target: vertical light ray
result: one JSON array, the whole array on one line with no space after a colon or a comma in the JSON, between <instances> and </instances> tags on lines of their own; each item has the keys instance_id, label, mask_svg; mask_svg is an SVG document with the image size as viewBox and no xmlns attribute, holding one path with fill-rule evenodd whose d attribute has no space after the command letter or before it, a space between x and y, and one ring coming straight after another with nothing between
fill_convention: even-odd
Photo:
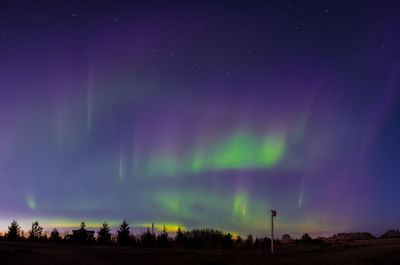
<instances>
[{"instance_id":1,"label":"vertical light ray","mask_svg":"<svg viewBox=\"0 0 400 265\"><path fill-rule=\"evenodd\" d=\"M60 151L64 150L63 149L64 143L64 122L65 116L64 111L62 107L60 102L57 102L56 111L56 134L58 146Z\"/></svg>"},{"instance_id":2,"label":"vertical light ray","mask_svg":"<svg viewBox=\"0 0 400 265\"><path fill-rule=\"evenodd\" d=\"M87 90L87 129L89 136L90 134L92 129L93 113L93 70L91 66L89 65L88 73Z\"/></svg>"},{"instance_id":3,"label":"vertical light ray","mask_svg":"<svg viewBox=\"0 0 400 265\"><path fill-rule=\"evenodd\" d=\"M122 145L120 148L119 163L119 180L121 183L124 179L123 164L123 154Z\"/></svg>"},{"instance_id":4,"label":"vertical light ray","mask_svg":"<svg viewBox=\"0 0 400 265\"><path fill-rule=\"evenodd\" d=\"M246 194L242 192L237 192L234 197L233 209L233 213L236 217L237 216L245 217L247 212L247 198Z\"/></svg>"},{"instance_id":5,"label":"vertical light ray","mask_svg":"<svg viewBox=\"0 0 400 265\"><path fill-rule=\"evenodd\" d=\"M298 200L298 207L301 208L302 208L304 195L304 188L305 180L305 176L303 175L301 184L299 197Z\"/></svg>"},{"instance_id":6,"label":"vertical light ray","mask_svg":"<svg viewBox=\"0 0 400 265\"><path fill-rule=\"evenodd\" d=\"M89 82L87 90L87 129L89 135L91 133L92 125L92 90L91 84Z\"/></svg>"}]
</instances>

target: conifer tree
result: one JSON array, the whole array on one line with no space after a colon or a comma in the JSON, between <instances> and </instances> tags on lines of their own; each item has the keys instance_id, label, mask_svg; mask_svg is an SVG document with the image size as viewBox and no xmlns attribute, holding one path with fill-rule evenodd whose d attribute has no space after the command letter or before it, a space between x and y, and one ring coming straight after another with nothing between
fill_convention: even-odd
<instances>
[{"instance_id":1,"label":"conifer tree","mask_svg":"<svg viewBox=\"0 0 400 265\"><path fill-rule=\"evenodd\" d=\"M111 230L107 222L104 222L101 227L99 231L98 232L98 237L97 239L100 244L110 244L111 242L111 234L110 232Z\"/></svg>"},{"instance_id":2,"label":"conifer tree","mask_svg":"<svg viewBox=\"0 0 400 265\"><path fill-rule=\"evenodd\" d=\"M253 237L250 233L247 237L245 243L246 241L246 245L249 249L250 248L253 246Z\"/></svg>"},{"instance_id":3,"label":"conifer tree","mask_svg":"<svg viewBox=\"0 0 400 265\"><path fill-rule=\"evenodd\" d=\"M177 230L176 239L175 237L175 242L179 245L183 244L184 239L184 235L180 226L179 226Z\"/></svg>"},{"instance_id":4,"label":"conifer tree","mask_svg":"<svg viewBox=\"0 0 400 265\"><path fill-rule=\"evenodd\" d=\"M130 229L129 225L126 220L123 220L123 222L120 226L118 230L118 234L117 241L118 239L118 244L123 245L128 245L130 241Z\"/></svg>"},{"instance_id":5,"label":"conifer tree","mask_svg":"<svg viewBox=\"0 0 400 265\"><path fill-rule=\"evenodd\" d=\"M168 236L167 229L165 225L163 225L163 230L157 238L158 242L158 245L162 247L164 247L168 246L169 242L168 241Z\"/></svg>"},{"instance_id":6,"label":"conifer tree","mask_svg":"<svg viewBox=\"0 0 400 265\"><path fill-rule=\"evenodd\" d=\"M140 240L140 244L145 247L153 247L156 240L155 236L154 235L150 230L151 229L147 228L146 232L141 235Z\"/></svg>"},{"instance_id":7,"label":"conifer tree","mask_svg":"<svg viewBox=\"0 0 400 265\"><path fill-rule=\"evenodd\" d=\"M8 226L8 231L6 235L6 238L9 240L17 240L21 238L21 229L19 225L16 220L13 220L13 221L9 227Z\"/></svg>"}]
</instances>

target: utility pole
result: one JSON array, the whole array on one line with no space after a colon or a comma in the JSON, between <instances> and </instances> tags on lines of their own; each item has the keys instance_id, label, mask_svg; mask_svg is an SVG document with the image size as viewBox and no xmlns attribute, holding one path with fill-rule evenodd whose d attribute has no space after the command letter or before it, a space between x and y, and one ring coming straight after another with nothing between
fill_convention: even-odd
<instances>
[{"instance_id":1,"label":"utility pole","mask_svg":"<svg viewBox=\"0 0 400 265\"><path fill-rule=\"evenodd\" d=\"M274 241L274 232L273 217L277 216L276 215L276 211L272 209L271 210L271 254L275 253L274 252L274 247L273 249Z\"/></svg>"},{"instance_id":2,"label":"utility pole","mask_svg":"<svg viewBox=\"0 0 400 265\"><path fill-rule=\"evenodd\" d=\"M152 235L154 235L154 223L152 223Z\"/></svg>"}]
</instances>

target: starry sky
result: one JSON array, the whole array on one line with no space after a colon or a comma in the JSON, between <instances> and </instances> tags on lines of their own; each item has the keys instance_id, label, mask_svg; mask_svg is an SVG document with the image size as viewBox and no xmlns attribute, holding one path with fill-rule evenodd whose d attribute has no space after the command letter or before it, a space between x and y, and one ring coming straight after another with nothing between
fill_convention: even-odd
<instances>
[{"instance_id":1,"label":"starry sky","mask_svg":"<svg viewBox=\"0 0 400 265\"><path fill-rule=\"evenodd\" d=\"M0 1L0 230L4 231L14 218L27 229L35 218L47 229L77 226L82 219L94 228L106 220L113 226L125 219L135 228L164 224L173 231L178 225L188 229L210 227L234 233L264 235L269 227L269 209L277 209L275 221L276 233L324 235L345 231L370 231L378 236L390 228L398 229L400 221L399 200L400 98L400 34L400 1L252 1Z\"/></svg>"}]
</instances>

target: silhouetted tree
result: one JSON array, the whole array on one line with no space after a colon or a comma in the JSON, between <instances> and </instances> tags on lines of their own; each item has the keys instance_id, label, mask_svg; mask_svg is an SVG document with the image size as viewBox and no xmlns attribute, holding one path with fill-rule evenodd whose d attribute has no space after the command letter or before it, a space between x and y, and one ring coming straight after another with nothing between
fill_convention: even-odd
<instances>
[{"instance_id":1,"label":"silhouetted tree","mask_svg":"<svg viewBox=\"0 0 400 265\"><path fill-rule=\"evenodd\" d=\"M176 233L175 242L176 245L180 246L184 244L184 233L182 231L181 227L179 226Z\"/></svg>"},{"instance_id":2,"label":"silhouetted tree","mask_svg":"<svg viewBox=\"0 0 400 265\"><path fill-rule=\"evenodd\" d=\"M140 240L140 244L144 247L153 247L156 240L156 239L153 233L151 233L149 228L147 228L146 232L142 234Z\"/></svg>"},{"instance_id":3,"label":"silhouetted tree","mask_svg":"<svg viewBox=\"0 0 400 265\"><path fill-rule=\"evenodd\" d=\"M159 246L163 247L167 247L169 244L168 239L168 235L167 230L165 225L163 225L163 230L157 238L158 244Z\"/></svg>"},{"instance_id":4,"label":"silhouetted tree","mask_svg":"<svg viewBox=\"0 0 400 265\"><path fill-rule=\"evenodd\" d=\"M309 235L310 234L307 233L303 234L300 240L303 244L308 244L312 243L313 240L312 239Z\"/></svg>"},{"instance_id":5,"label":"silhouetted tree","mask_svg":"<svg viewBox=\"0 0 400 265\"><path fill-rule=\"evenodd\" d=\"M292 242L294 241L290 235L288 234L284 234L282 237L281 241L283 244L287 244Z\"/></svg>"},{"instance_id":6,"label":"silhouetted tree","mask_svg":"<svg viewBox=\"0 0 400 265\"><path fill-rule=\"evenodd\" d=\"M232 248L233 244L233 238L231 234L229 233L223 235L222 247L225 248Z\"/></svg>"},{"instance_id":7,"label":"silhouetted tree","mask_svg":"<svg viewBox=\"0 0 400 265\"><path fill-rule=\"evenodd\" d=\"M377 239L372 234L365 232L358 232L354 233L342 233L336 234L331 238L337 241L346 241L350 242L356 240L366 240Z\"/></svg>"},{"instance_id":8,"label":"silhouetted tree","mask_svg":"<svg viewBox=\"0 0 400 265\"><path fill-rule=\"evenodd\" d=\"M130 229L129 225L126 220L123 220L123 222L120 226L118 230L118 236L117 241L118 239L118 244L123 245L128 245L130 242Z\"/></svg>"},{"instance_id":9,"label":"silhouetted tree","mask_svg":"<svg viewBox=\"0 0 400 265\"><path fill-rule=\"evenodd\" d=\"M11 240L17 240L21 238L21 229L19 225L16 220L13 220L11 224L8 228L8 231L6 235L6 239Z\"/></svg>"},{"instance_id":10,"label":"silhouetted tree","mask_svg":"<svg viewBox=\"0 0 400 265\"><path fill-rule=\"evenodd\" d=\"M39 221L35 221L32 225L30 232L29 230L29 235L28 239L33 240L37 240L42 238L42 235L43 227L40 226L38 222Z\"/></svg>"},{"instance_id":11,"label":"silhouetted tree","mask_svg":"<svg viewBox=\"0 0 400 265\"><path fill-rule=\"evenodd\" d=\"M97 241L101 244L110 244L111 242L111 234L110 232L111 230L107 223L108 222L104 222L101 227L99 231L98 232L98 236Z\"/></svg>"},{"instance_id":12,"label":"silhouetted tree","mask_svg":"<svg viewBox=\"0 0 400 265\"><path fill-rule=\"evenodd\" d=\"M203 229L199 230L195 229L196 230L187 231L183 234L185 234L186 246L190 247L191 248L214 248L221 247L223 244L223 240L224 234L220 231L212 229Z\"/></svg>"},{"instance_id":13,"label":"silhouetted tree","mask_svg":"<svg viewBox=\"0 0 400 265\"><path fill-rule=\"evenodd\" d=\"M61 239L61 237L59 232L55 227L51 232L49 240L54 241L60 241Z\"/></svg>"},{"instance_id":14,"label":"silhouetted tree","mask_svg":"<svg viewBox=\"0 0 400 265\"><path fill-rule=\"evenodd\" d=\"M242 248L244 243L243 244L243 240L241 236L239 235L238 235L235 241L235 247L240 248Z\"/></svg>"},{"instance_id":15,"label":"silhouetted tree","mask_svg":"<svg viewBox=\"0 0 400 265\"><path fill-rule=\"evenodd\" d=\"M246 242L246 247L249 248L251 248L253 245L253 236L250 234L249 234L246 239L245 244Z\"/></svg>"},{"instance_id":16,"label":"silhouetted tree","mask_svg":"<svg viewBox=\"0 0 400 265\"><path fill-rule=\"evenodd\" d=\"M256 238L253 245L254 248L259 248L260 246L260 240L257 236Z\"/></svg>"},{"instance_id":17,"label":"silhouetted tree","mask_svg":"<svg viewBox=\"0 0 400 265\"><path fill-rule=\"evenodd\" d=\"M271 243L271 239L267 237L262 237L264 238L260 238L258 242L259 242L258 244L258 248L266 248L270 249ZM275 240L274 243L275 245Z\"/></svg>"},{"instance_id":18,"label":"silhouetted tree","mask_svg":"<svg viewBox=\"0 0 400 265\"><path fill-rule=\"evenodd\" d=\"M79 229L77 234L78 238L79 241L82 242L87 241L86 229L86 225L84 221L80 223L80 229Z\"/></svg>"},{"instance_id":19,"label":"silhouetted tree","mask_svg":"<svg viewBox=\"0 0 400 265\"><path fill-rule=\"evenodd\" d=\"M130 234L130 238L129 241L130 245L134 245L135 246L136 245L138 241L137 237L133 234Z\"/></svg>"},{"instance_id":20,"label":"silhouetted tree","mask_svg":"<svg viewBox=\"0 0 400 265\"><path fill-rule=\"evenodd\" d=\"M399 238L400 238L400 231L398 230L389 230L379 238L383 239Z\"/></svg>"}]
</instances>

